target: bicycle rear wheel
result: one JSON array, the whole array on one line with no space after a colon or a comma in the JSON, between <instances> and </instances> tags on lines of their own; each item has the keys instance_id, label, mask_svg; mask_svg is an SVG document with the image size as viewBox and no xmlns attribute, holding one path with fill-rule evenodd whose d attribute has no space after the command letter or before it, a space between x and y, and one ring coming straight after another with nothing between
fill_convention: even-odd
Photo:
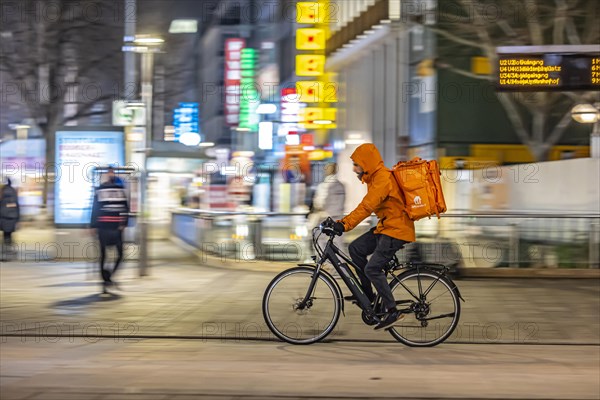
<instances>
[{"instance_id":1,"label":"bicycle rear wheel","mask_svg":"<svg viewBox=\"0 0 600 400\"><path fill-rule=\"evenodd\" d=\"M388 330L392 336L399 341L409 346L418 347L430 347L441 343L449 337L457 326L460 315L460 302L456 287L448 278L431 271L418 271L414 270L405 272L398 277L398 281L394 281L391 289L396 300L398 309L406 311L405 319L398 325Z\"/></svg>"},{"instance_id":2,"label":"bicycle rear wheel","mask_svg":"<svg viewBox=\"0 0 600 400\"><path fill-rule=\"evenodd\" d=\"M267 287L264 294L262 308L265 321L270 330L280 339L293 344L310 344L322 340L333 331L341 313L341 296L335 283L327 275L319 274L314 288L305 306L301 304L304 299L316 270L308 267L297 267L284 271L276 276Z\"/></svg>"}]
</instances>

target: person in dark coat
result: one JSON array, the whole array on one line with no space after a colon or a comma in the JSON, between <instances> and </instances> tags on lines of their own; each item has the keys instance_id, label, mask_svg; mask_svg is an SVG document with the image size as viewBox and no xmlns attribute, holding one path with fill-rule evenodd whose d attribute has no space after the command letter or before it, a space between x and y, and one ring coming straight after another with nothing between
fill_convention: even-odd
<instances>
[{"instance_id":1,"label":"person in dark coat","mask_svg":"<svg viewBox=\"0 0 600 400\"><path fill-rule=\"evenodd\" d=\"M8 259L10 255L14 255L12 233L15 231L20 218L20 210L17 192L12 186L12 182L9 178L5 178L0 193L0 229L3 233L2 252L2 260Z\"/></svg>"},{"instance_id":2,"label":"person in dark coat","mask_svg":"<svg viewBox=\"0 0 600 400\"><path fill-rule=\"evenodd\" d=\"M91 219L90 227L96 230L100 246L100 270L103 281L103 292L106 292L107 286L115 286L112 277L117 270L122 260L123 254L123 231L128 223L128 219L129 207L125 190L121 182L117 178L113 169L109 167L108 174L108 180L102 184L95 190ZM117 252L117 256L114 266L112 270L105 269L106 249L109 246L116 246Z\"/></svg>"}]
</instances>

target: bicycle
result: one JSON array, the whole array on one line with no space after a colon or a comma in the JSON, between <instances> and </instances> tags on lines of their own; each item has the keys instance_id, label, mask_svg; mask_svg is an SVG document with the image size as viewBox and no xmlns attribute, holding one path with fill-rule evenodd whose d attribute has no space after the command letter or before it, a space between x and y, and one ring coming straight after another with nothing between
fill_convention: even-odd
<instances>
[{"instance_id":1,"label":"bicycle","mask_svg":"<svg viewBox=\"0 0 600 400\"><path fill-rule=\"evenodd\" d=\"M333 242L336 233L332 230L333 222L329 217L326 222L312 231L313 242L318 255L313 257L315 264L302 264L279 273L268 285L263 296L262 309L266 324L276 337L291 344L311 344L321 341L333 331L344 308L344 299L339 284L323 267L324 261L330 261L346 286L356 298L355 304L362 310L362 321L368 325L377 325L385 314L381 297L377 295L372 305L350 266L357 268L352 262ZM395 255L385 268L399 311L407 315L399 324L387 329L396 340L411 347L430 347L440 344L452 334L459 321L462 297L457 286L447 275L449 268L441 264L409 262L402 264ZM324 249L317 242L322 233L329 237ZM447 320L449 324L439 324Z\"/></svg>"}]
</instances>

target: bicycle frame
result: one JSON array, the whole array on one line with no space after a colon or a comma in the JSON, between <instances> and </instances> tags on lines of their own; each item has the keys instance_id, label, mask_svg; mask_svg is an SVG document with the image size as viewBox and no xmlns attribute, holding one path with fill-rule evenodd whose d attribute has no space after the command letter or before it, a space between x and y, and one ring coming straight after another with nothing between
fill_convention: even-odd
<instances>
[{"instance_id":1,"label":"bicycle frame","mask_svg":"<svg viewBox=\"0 0 600 400\"><path fill-rule=\"evenodd\" d=\"M312 278L306 294L303 300L298 306L301 308L305 307L310 298L315 286L323 264L326 261L330 261L352 294L357 298L357 302L360 308L370 317L378 321L379 317L376 312L380 299L379 294L376 298L374 308L371 304L356 276L353 271L349 268L348 264L357 269L356 265L349 258L345 256L333 242L334 237L330 236L324 249L323 249L319 259L316 263L316 272ZM418 294L414 293L399 280L398 276L391 271L387 271L392 275L392 280L397 280L414 299L418 303L426 296L442 277L445 277L449 269L445 265L432 263L420 264L422 263L408 263L406 269L409 270L415 268L418 274L421 270L433 272L437 275L437 279L433 282L424 291L420 279L418 282ZM460 300L464 301L457 287L452 280L450 281L456 291ZM413 300L401 300L396 303L401 304L413 303ZM410 311L410 308L400 310L406 312Z\"/></svg>"},{"instance_id":2,"label":"bicycle frame","mask_svg":"<svg viewBox=\"0 0 600 400\"><path fill-rule=\"evenodd\" d=\"M352 294L357 298L359 307L371 317L378 319L369 299L364 292L356 276L347 264L349 264L356 268L350 259L344 256L339 249L333 242L334 237L330 236L322 254L316 265L317 267L303 301L299 304L299 308L304 307L310 299L315 286L323 264L326 261L330 261ZM346 263L342 262L338 256L340 256Z\"/></svg>"}]
</instances>

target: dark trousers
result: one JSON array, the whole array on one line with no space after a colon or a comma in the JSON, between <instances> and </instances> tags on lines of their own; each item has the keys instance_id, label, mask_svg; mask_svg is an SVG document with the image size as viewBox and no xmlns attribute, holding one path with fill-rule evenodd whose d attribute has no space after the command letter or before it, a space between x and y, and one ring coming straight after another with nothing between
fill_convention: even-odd
<instances>
[{"instance_id":1,"label":"dark trousers","mask_svg":"<svg viewBox=\"0 0 600 400\"><path fill-rule=\"evenodd\" d=\"M12 232L3 231L3 240L1 244L0 255L0 259L3 261L8 261L12 259L16 254L16 249L13 248Z\"/></svg>"},{"instance_id":2,"label":"dark trousers","mask_svg":"<svg viewBox=\"0 0 600 400\"><path fill-rule=\"evenodd\" d=\"M122 231L118 229L98 229L98 235L100 246L100 270L103 281L107 282L111 281L110 276L115 273L119 266L123 256L123 248ZM106 248L109 246L116 246L117 251L117 255L113 269L109 271L104 268L106 256Z\"/></svg>"},{"instance_id":3,"label":"dark trousers","mask_svg":"<svg viewBox=\"0 0 600 400\"><path fill-rule=\"evenodd\" d=\"M3 231L3 243L6 245L12 245L12 232Z\"/></svg>"},{"instance_id":4,"label":"dark trousers","mask_svg":"<svg viewBox=\"0 0 600 400\"><path fill-rule=\"evenodd\" d=\"M349 247L349 251L352 261L357 267L357 272L366 295L372 299L375 297L372 289L371 282L374 285L379 295L382 297L383 303L387 310L395 309L396 303L385 275L384 268L393 257L398 250L403 247L406 242L383 234L375 234L373 228L352 242ZM368 261L366 257L372 254L371 258Z\"/></svg>"}]
</instances>

